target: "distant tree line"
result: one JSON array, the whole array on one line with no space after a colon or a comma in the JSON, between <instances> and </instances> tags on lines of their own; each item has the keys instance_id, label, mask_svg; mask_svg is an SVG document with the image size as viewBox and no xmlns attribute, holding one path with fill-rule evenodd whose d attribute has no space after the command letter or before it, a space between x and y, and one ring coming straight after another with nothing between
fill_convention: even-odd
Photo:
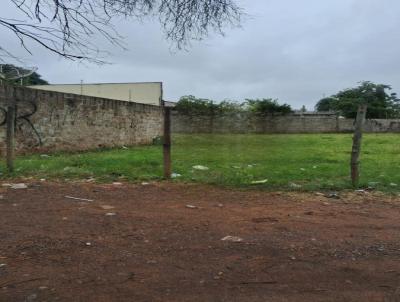
<instances>
[{"instance_id":1,"label":"distant tree line","mask_svg":"<svg viewBox=\"0 0 400 302\"><path fill-rule=\"evenodd\" d=\"M333 111L347 118L355 118L357 114L357 109L360 103L368 103L367 118L400 118L400 99L398 98L396 93L387 93L391 90L391 86L383 84L376 84L368 81L364 81L358 86L354 88L345 89L329 97L323 98L316 104L315 109L318 111Z\"/></svg>"},{"instance_id":2,"label":"distant tree line","mask_svg":"<svg viewBox=\"0 0 400 302\"><path fill-rule=\"evenodd\" d=\"M269 98L265 99L247 99L241 103L227 100L217 103L212 100L200 98L190 95L181 97L176 106L175 110L182 114L191 115L215 115L229 113L250 112L259 115L284 115L294 112L289 104L279 104L278 100Z\"/></svg>"},{"instance_id":3,"label":"distant tree line","mask_svg":"<svg viewBox=\"0 0 400 302\"><path fill-rule=\"evenodd\" d=\"M400 100L395 93L389 93L391 86L384 84L377 84L367 81L363 81L359 86L342 90L331 96L319 100L315 107L316 111L321 112L330 111L347 118L355 118L357 114L357 110L360 103L368 103L367 118L400 118ZM181 97L175 108L179 112L183 114L198 115L214 115L227 113L250 112L259 115L267 115L271 116L280 115L286 115L293 112L291 106L285 103L281 105L277 99L268 98L258 99L247 99L242 103L228 100L218 103L210 99L198 98L192 95ZM306 112L305 105L299 111Z\"/></svg>"}]
</instances>

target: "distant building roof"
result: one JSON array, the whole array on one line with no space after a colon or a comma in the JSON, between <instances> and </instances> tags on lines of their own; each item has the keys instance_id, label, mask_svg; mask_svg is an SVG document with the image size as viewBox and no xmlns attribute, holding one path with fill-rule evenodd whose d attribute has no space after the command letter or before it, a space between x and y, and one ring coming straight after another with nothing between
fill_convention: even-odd
<instances>
[{"instance_id":1,"label":"distant building roof","mask_svg":"<svg viewBox=\"0 0 400 302\"><path fill-rule=\"evenodd\" d=\"M165 107L175 107L177 103L175 102L170 101L166 101L164 100L163 102Z\"/></svg>"}]
</instances>

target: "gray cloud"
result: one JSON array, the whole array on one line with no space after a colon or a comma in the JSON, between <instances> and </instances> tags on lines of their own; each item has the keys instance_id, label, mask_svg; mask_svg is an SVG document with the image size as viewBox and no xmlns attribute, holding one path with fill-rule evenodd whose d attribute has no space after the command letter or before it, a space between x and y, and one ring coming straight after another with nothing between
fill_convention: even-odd
<instances>
[{"instance_id":1,"label":"gray cloud","mask_svg":"<svg viewBox=\"0 0 400 302\"><path fill-rule=\"evenodd\" d=\"M320 97L332 94L341 89L356 85L358 81L367 80L393 85L394 91L400 89L400 63L397 58L400 48L398 31L400 20L397 16L400 6L400 2L393 0L380 1L372 0L332 0L328 1L306 0L299 1L281 0L240 1L250 16L240 29L227 29L225 37L213 35L203 42L194 42L191 48L186 51L174 51L164 38L158 24L149 21L142 24L119 20L117 26L126 41L127 51L113 48L99 40L98 44L112 53L108 58L114 64L101 66L79 64L62 60L35 47L34 56L30 57L23 53L10 35L2 31L2 38L15 52L29 58L30 63L39 67L39 72L52 83L101 82L164 81L165 99L176 100L182 95L189 94L217 100L230 99L241 101L245 98L268 97L277 98L298 108L305 104L310 110Z\"/></svg>"}]
</instances>

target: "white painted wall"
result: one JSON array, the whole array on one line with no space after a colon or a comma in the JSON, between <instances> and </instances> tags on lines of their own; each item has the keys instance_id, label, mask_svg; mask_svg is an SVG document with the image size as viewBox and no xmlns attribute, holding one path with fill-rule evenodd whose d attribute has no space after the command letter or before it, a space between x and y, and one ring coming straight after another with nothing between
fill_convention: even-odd
<instances>
[{"instance_id":1,"label":"white painted wall","mask_svg":"<svg viewBox=\"0 0 400 302\"><path fill-rule=\"evenodd\" d=\"M145 82L143 83L110 83L88 84L60 84L40 85L28 86L31 88L43 90L67 93L82 95L105 98L117 100L128 101L147 104L157 105L161 105L162 97L162 82Z\"/></svg>"}]
</instances>

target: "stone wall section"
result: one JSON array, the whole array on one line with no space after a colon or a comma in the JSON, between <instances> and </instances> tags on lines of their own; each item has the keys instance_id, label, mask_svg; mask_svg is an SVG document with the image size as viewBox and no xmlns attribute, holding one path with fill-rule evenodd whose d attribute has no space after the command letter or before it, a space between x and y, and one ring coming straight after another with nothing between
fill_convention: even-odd
<instances>
[{"instance_id":1,"label":"stone wall section","mask_svg":"<svg viewBox=\"0 0 400 302\"><path fill-rule=\"evenodd\" d=\"M172 119L172 129L174 133L235 133L239 134L252 133L345 133L352 132L354 120L342 118L335 116L292 115L282 116L258 116L247 113L243 113L219 115L210 116L206 115L184 115L174 112ZM379 119L366 120L365 131L371 133L400 132L400 120Z\"/></svg>"},{"instance_id":2,"label":"stone wall section","mask_svg":"<svg viewBox=\"0 0 400 302\"><path fill-rule=\"evenodd\" d=\"M162 135L163 116L161 107L151 105L122 101L54 92L30 89L19 86L16 90L17 108L16 133L16 149L18 153L91 150L99 148L151 144L154 138ZM10 93L9 86L0 85L0 148L4 154L5 146L5 116Z\"/></svg>"}]
</instances>

